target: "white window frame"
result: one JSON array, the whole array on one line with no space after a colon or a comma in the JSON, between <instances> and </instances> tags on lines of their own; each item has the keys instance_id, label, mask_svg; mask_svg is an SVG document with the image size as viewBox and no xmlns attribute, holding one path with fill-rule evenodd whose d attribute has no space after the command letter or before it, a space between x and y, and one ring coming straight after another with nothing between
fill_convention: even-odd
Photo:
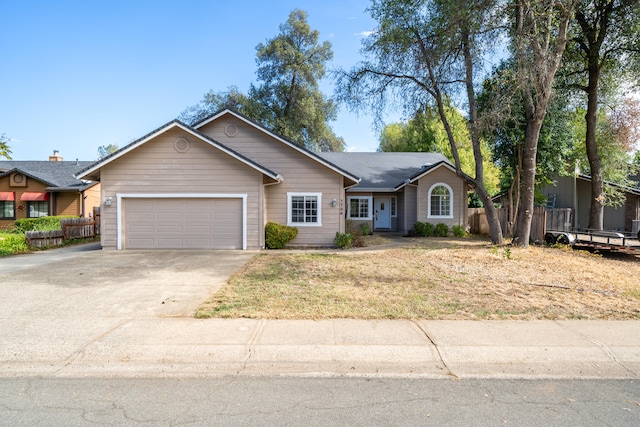
<instances>
[{"instance_id":1,"label":"white window frame","mask_svg":"<svg viewBox=\"0 0 640 427\"><path fill-rule=\"evenodd\" d=\"M391 199L391 217L393 218L397 217L397 198L396 196L392 196Z\"/></svg>"},{"instance_id":2,"label":"white window frame","mask_svg":"<svg viewBox=\"0 0 640 427\"><path fill-rule=\"evenodd\" d=\"M427 218L447 218L449 219L454 218L453 213L453 202L454 194L452 189L447 183L439 182L432 185L429 189L427 197ZM449 215L431 215L431 199L432 193L434 189L441 186L444 187L449 191Z\"/></svg>"},{"instance_id":3,"label":"white window frame","mask_svg":"<svg viewBox=\"0 0 640 427\"><path fill-rule=\"evenodd\" d=\"M287 192L287 225L297 227L322 227L322 193L304 192ZM316 212L317 222L292 222L292 197L316 197L317 199L317 214Z\"/></svg>"},{"instance_id":4,"label":"white window frame","mask_svg":"<svg viewBox=\"0 0 640 427\"><path fill-rule=\"evenodd\" d=\"M353 220L372 220L373 202L373 196L351 196L347 198L347 218ZM368 203L367 216L365 217L352 217L351 212L351 200L355 199L366 199Z\"/></svg>"}]
</instances>

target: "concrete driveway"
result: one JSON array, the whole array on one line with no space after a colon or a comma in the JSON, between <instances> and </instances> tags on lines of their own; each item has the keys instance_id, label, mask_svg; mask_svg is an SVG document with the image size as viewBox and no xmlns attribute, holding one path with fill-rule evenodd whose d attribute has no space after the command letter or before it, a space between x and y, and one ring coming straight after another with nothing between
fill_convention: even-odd
<instances>
[{"instance_id":1,"label":"concrete driveway","mask_svg":"<svg viewBox=\"0 0 640 427\"><path fill-rule=\"evenodd\" d=\"M0 359L5 363L31 361L64 360L80 348L121 325L142 318L192 317L197 307L225 283L227 278L246 263L256 252L244 251L98 251L96 244L0 259Z\"/></svg>"},{"instance_id":2,"label":"concrete driveway","mask_svg":"<svg viewBox=\"0 0 640 427\"><path fill-rule=\"evenodd\" d=\"M196 307L223 285L228 277L246 263L257 252L239 251L99 251L97 245L82 246L0 259L0 318L28 318L35 319L109 317L174 317L193 316Z\"/></svg>"}]
</instances>

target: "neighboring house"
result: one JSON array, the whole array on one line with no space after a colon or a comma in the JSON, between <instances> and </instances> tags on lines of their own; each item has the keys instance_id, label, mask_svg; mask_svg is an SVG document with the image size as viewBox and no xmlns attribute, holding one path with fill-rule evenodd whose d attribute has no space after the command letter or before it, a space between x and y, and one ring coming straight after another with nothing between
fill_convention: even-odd
<instances>
[{"instance_id":1,"label":"neighboring house","mask_svg":"<svg viewBox=\"0 0 640 427\"><path fill-rule=\"evenodd\" d=\"M572 227L585 230L589 224L591 193L591 176L581 174L576 177L571 176L565 177L557 177L554 184L546 185L542 191L547 197L547 208L568 208L572 209L573 222ZM625 204L617 208L609 206L605 207L603 217L603 229L610 230L632 232L637 233L638 229L634 229L640 219L640 178L632 177L637 184L633 187L627 187L621 188L625 196Z\"/></svg>"},{"instance_id":2,"label":"neighboring house","mask_svg":"<svg viewBox=\"0 0 640 427\"><path fill-rule=\"evenodd\" d=\"M11 229L17 219L57 215L62 215L87 217L93 214L93 207L100 206L100 183L93 181L83 181L74 177L77 172L93 162L64 161L55 151L48 161L0 161L0 229Z\"/></svg>"},{"instance_id":3,"label":"neighboring house","mask_svg":"<svg viewBox=\"0 0 640 427\"><path fill-rule=\"evenodd\" d=\"M467 192L466 187L453 171L453 167L440 155L413 153L341 153L337 156L327 153L317 154L301 148L241 115L224 109L192 127L177 121L172 121L79 172L77 178L101 181L101 205L102 247L111 249L183 248L238 249L259 249L264 247L264 226L269 221L297 227L298 235L290 244L297 246L332 246L335 233L344 231L347 218L371 222L375 229L407 232L416 220L465 225ZM376 174L385 175L378 180Z\"/></svg>"}]
</instances>

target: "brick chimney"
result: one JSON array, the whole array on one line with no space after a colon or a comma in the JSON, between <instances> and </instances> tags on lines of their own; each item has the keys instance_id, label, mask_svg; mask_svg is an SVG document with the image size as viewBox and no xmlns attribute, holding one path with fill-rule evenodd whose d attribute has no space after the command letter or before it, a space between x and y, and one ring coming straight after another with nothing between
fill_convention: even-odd
<instances>
[{"instance_id":1,"label":"brick chimney","mask_svg":"<svg viewBox=\"0 0 640 427\"><path fill-rule=\"evenodd\" d=\"M63 159L60 155L59 157L59 152L58 150L54 150L52 156L49 156L49 161L55 162L59 161L63 161Z\"/></svg>"}]
</instances>

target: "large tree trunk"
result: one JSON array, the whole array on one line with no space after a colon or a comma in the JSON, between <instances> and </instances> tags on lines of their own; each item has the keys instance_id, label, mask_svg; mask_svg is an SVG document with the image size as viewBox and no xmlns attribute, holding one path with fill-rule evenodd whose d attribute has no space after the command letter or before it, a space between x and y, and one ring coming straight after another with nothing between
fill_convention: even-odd
<instances>
[{"instance_id":1,"label":"large tree trunk","mask_svg":"<svg viewBox=\"0 0 640 427\"><path fill-rule=\"evenodd\" d=\"M551 8L546 9L544 4L522 0L517 0L516 5L516 52L519 68L519 77L525 89L525 112L527 120L523 161L523 171L521 199L514 243L527 248L529 244L534 205L537 151L538 139L552 90L554 78L567 43L568 24L574 8L579 0L560 1Z\"/></svg>"},{"instance_id":2,"label":"large tree trunk","mask_svg":"<svg viewBox=\"0 0 640 427\"><path fill-rule=\"evenodd\" d=\"M522 185L521 196L516 228L516 234L513 241L516 245L527 247L529 243L534 204L537 157L537 146L544 115L536 112L533 118L529 120L526 131L522 173ZM545 106L540 108L546 111L546 103Z\"/></svg>"},{"instance_id":3,"label":"large tree trunk","mask_svg":"<svg viewBox=\"0 0 640 427\"><path fill-rule=\"evenodd\" d=\"M588 69L588 84L586 89L587 97L587 110L585 118L586 122L586 151L590 167L591 181L591 193L589 223L589 228L597 230L603 230L603 219L604 207L603 203L604 187L601 164L601 159L598 152L596 131L598 107L598 93L599 87L600 68L597 55L591 53L590 56Z\"/></svg>"},{"instance_id":4,"label":"large tree trunk","mask_svg":"<svg viewBox=\"0 0 640 427\"><path fill-rule=\"evenodd\" d=\"M473 63L468 29L465 25L462 30L462 44L465 63L465 83L469 108L469 127L473 150L475 163L475 182L476 192L482 201L485 208L485 213L487 218L490 231L490 236L492 243L501 245L503 242L503 234L497 211L489 193L488 193L484 184L484 167L482 150L477 121L478 119L477 106L474 88Z\"/></svg>"}]
</instances>

